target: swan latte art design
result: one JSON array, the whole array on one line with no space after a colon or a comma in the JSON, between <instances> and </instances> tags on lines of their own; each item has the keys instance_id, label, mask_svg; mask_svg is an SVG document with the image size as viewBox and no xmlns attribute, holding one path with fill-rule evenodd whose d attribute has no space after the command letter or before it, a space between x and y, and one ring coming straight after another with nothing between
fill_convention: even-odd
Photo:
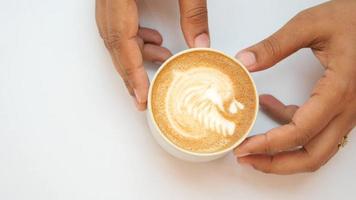
<instances>
[{"instance_id":1,"label":"swan latte art design","mask_svg":"<svg viewBox=\"0 0 356 200\"><path fill-rule=\"evenodd\" d=\"M256 116L257 104L257 95L252 80L245 69L241 66L233 59L218 52L207 50L196 50L179 54L166 62L159 71L151 87L151 91L149 103L153 118L162 135L172 144L179 148L183 149L190 152L203 153L212 153L222 151L233 146L246 136L253 123Z\"/></svg>"},{"instance_id":2,"label":"swan latte art design","mask_svg":"<svg viewBox=\"0 0 356 200\"><path fill-rule=\"evenodd\" d=\"M232 136L235 132L236 126L233 121L225 117L230 115L232 116L244 108L244 105L235 99L233 85L228 76L218 70L204 67L196 67L185 72L177 71L172 72L174 77L172 83L168 89L166 99L165 98L167 117L175 131L184 137L198 138L202 138L210 133L215 134L220 134L224 136ZM228 107L224 106L225 102L228 102Z\"/></svg>"}]
</instances>

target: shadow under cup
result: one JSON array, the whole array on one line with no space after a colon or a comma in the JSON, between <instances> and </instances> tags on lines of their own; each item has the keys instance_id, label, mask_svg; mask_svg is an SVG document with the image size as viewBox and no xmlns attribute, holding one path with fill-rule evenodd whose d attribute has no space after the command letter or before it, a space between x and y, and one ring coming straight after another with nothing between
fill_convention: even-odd
<instances>
[{"instance_id":1,"label":"shadow under cup","mask_svg":"<svg viewBox=\"0 0 356 200\"><path fill-rule=\"evenodd\" d=\"M229 56L222 52L208 48L193 48L181 52L173 56L163 63L155 75L150 86L148 100L147 121L152 134L161 147L174 156L181 159L194 162L199 162L210 161L221 157L225 155L244 141L251 129L256 119L258 108L258 97L256 87L249 73L243 65L234 58ZM249 113L245 117L241 114L234 118L234 128L232 134L225 137L235 138L223 148L209 152L203 152L192 150L190 147L186 148L173 139L169 137L168 130L164 127L172 125L167 120L168 118L167 109L157 106L165 102L171 96L167 87L173 82L167 71L173 74L172 71L181 71L186 72L190 69L198 68L204 66L203 68L209 68L209 63L217 63L215 68L220 69L220 66L236 88L238 88L238 94L234 94L234 98L239 99L244 98L244 102L245 107L241 106L241 112ZM190 80L194 80L199 78L199 70L197 74L192 76L187 79L187 85ZM223 129L219 126L220 130L224 130L224 136L229 133L227 129ZM194 144L206 143L203 138ZM217 83L213 76L206 78L208 82L214 79ZM174 102L181 102L181 98L174 98ZM220 106L220 110L226 108L225 104ZM237 108L230 110L232 113L237 112ZM203 132L207 126L200 128ZM226 73L229 69L232 73ZM159 119L155 118L159 114ZM213 145L214 143L207 143Z\"/></svg>"}]
</instances>

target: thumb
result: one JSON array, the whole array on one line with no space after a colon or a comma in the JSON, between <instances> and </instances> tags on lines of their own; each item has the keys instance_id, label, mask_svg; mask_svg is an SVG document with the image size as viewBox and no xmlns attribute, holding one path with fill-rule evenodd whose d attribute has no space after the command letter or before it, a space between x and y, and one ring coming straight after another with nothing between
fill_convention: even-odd
<instances>
[{"instance_id":1,"label":"thumb","mask_svg":"<svg viewBox=\"0 0 356 200\"><path fill-rule=\"evenodd\" d=\"M181 27L186 41L189 47L210 47L210 40L209 36L208 23L207 4L206 0L179 0L180 9L181 17Z\"/></svg>"},{"instance_id":2,"label":"thumb","mask_svg":"<svg viewBox=\"0 0 356 200\"><path fill-rule=\"evenodd\" d=\"M316 27L317 25L314 20L310 20L311 14L307 11L303 11L290 20L288 23L275 33L262 41L248 48L243 50L236 55L236 58L242 62L247 68L250 72L263 70L271 67L283 59L300 49L306 47L310 47L315 39L315 35L313 30L318 30Z\"/></svg>"}]
</instances>

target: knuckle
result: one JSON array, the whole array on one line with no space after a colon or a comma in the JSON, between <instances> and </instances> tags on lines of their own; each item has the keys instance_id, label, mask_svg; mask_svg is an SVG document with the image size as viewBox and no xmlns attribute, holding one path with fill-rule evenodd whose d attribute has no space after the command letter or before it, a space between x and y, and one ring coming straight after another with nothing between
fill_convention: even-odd
<instances>
[{"instance_id":1,"label":"knuckle","mask_svg":"<svg viewBox=\"0 0 356 200\"><path fill-rule=\"evenodd\" d=\"M309 134L303 134L299 133L301 134L296 134L294 141L294 144L297 146L301 146L307 143L310 139L310 138Z\"/></svg>"},{"instance_id":2,"label":"knuckle","mask_svg":"<svg viewBox=\"0 0 356 200\"><path fill-rule=\"evenodd\" d=\"M188 10L183 13L184 21L185 19L188 23L195 24L202 24L207 23L208 19L208 15L207 8L206 6L200 6Z\"/></svg>"},{"instance_id":3,"label":"knuckle","mask_svg":"<svg viewBox=\"0 0 356 200\"><path fill-rule=\"evenodd\" d=\"M272 154L273 152L271 145L270 137L270 133L268 132L262 136L264 136L265 143L264 148L264 150L263 151L268 154Z\"/></svg>"},{"instance_id":4,"label":"knuckle","mask_svg":"<svg viewBox=\"0 0 356 200\"><path fill-rule=\"evenodd\" d=\"M136 66L134 67L129 67L125 69L125 73L128 78L129 79L131 80L135 75L137 72L143 68L143 66Z\"/></svg>"},{"instance_id":5,"label":"knuckle","mask_svg":"<svg viewBox=\"0 0 356 200\"><path fill-rule=\"evenodd\" d=\"M281 47L277 38L273 35L268 38L262 41L262 46L265 51L266 53L267 51L267 55L269 55L275 58L276 57L280 57L281 55Z\"/></svg>"},{"instance_id":6,"label":"knuckle","mask_svg":"<svg viewBox=\"0 0 356 200\"><path fill-rule=\"evenodd\" d=\"M300 128L292 119L291 125L296 129L296 133L295 131L293 142L295 146L301 146L305 144L310 140L312 136L311 137L310 131Z\"/></svg>"},{"instance_id":7,"label":"knuckle","mask_svg":"<svg viewBox=\"0 0 356 200\"><path fill-rule=\"evenodd\" d=\"M112 33L110 33L105 37L103 37L104 42L106 46L110 49L120 49L121 44L121 40L122 38L120 33L116 32Z\"/></svg>"},{"instance_id":8,"label":"knuckle","mask_svg":"<svg viewBox=\"0 0 356 200\"><path fill-rule=\"evenodd\" d=\"M131 77L135 74L136 68L130 67L126 69L125 72L126 76L130 78Z\"/></svg>"}]
</instances>

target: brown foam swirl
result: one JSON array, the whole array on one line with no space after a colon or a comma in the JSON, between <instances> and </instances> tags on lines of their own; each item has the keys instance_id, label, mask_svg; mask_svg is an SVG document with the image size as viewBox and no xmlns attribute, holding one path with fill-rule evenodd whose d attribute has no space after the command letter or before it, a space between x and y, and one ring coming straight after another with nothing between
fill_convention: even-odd
<instances>
[{"instance_id":1,"label":"brown foam swirl","mask_svg":"<svg viewBox=\"0 0 356 200\"><path fill-rule=\"evenodd\" d=\"M216 69L205 67L197 67L184 71L174 71L173 80L168 89L165 100L167 117L173 129L179 134L184 137L191 138L201 138L206 136L209 134L220 134L224 136L232 136L236 131L236 125L233 120L229 119L225 116L230 116L236 114L239 110L245 107L235 99L235 96L232 82L228 76Z\"/></svg>"}]
</instances>

